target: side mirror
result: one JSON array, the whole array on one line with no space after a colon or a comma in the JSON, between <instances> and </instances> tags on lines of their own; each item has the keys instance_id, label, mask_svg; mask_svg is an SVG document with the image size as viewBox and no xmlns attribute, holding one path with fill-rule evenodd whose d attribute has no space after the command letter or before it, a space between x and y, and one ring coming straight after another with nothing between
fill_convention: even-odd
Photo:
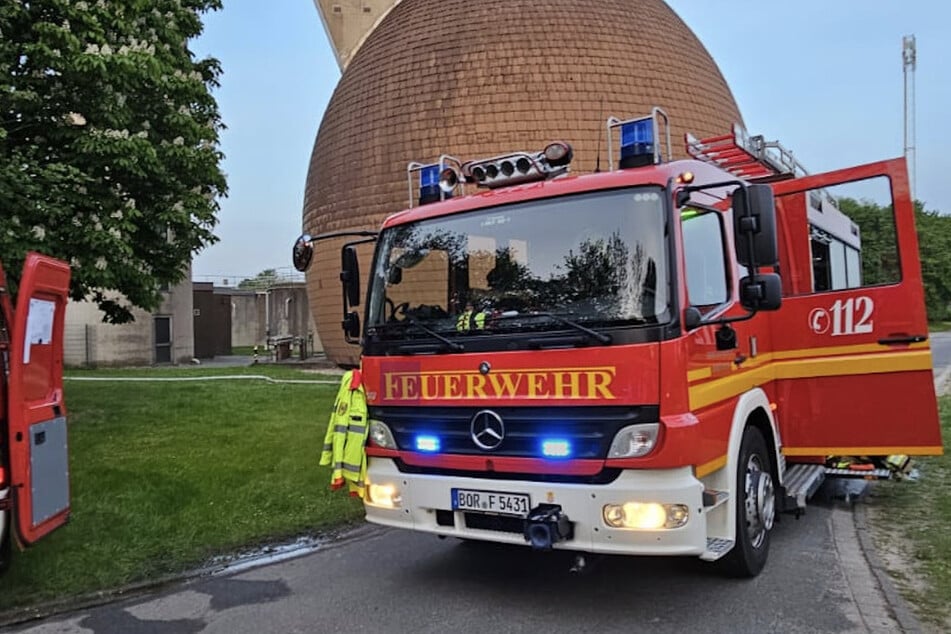
<instances>
[{"instance_id":1,"label":"side mirror","mask_svg":"<svg viewBox=\"0 0 951 634\"><path fill-rule=\"evenodd\" d=\"M763 266L773 266L778 263L778 252L774 198L772 190L768 185L754 184L737 188L733 194L734 239L737 261L749 269L753 269Z\"/></svg>"},{"instance_id":2,"label":"side mirror","mask_svg":"<svg viewBox=\"0 0 951 634\"><path fill-rule=\"evenodd\" d=\"M768 310L776 310L781 307L782 299L781 277L774 273L765 274L761 273L754 278L746 277L740 280L739 288L740 302L743 307L751 311Z\"/></svg>"},{"instance_id":3,"label":"side mirror","mask_svg":"<svg viewBox=\"0 0 951 634\"><path fill-rule=\"evenodd\" d=\"M292 261L295 269L302 272L306 271L310 266L314 250L312 237L308 234L304 233L295 241L292 251Z\"/></svg>"},{"instance_id":4,"label":"side mirror","mask_svg":"<svg viewBox=\"0 0 951 634\"><path fill-rule=\"evenodd\" d=\"M387 273L387 284L392 286L399 285L402 280L402 268L398 266L392 266Z\"/></svg>"},{"instance_id":5,"label":"side mirror","mask_svg":"<svg viewBox=\"0 0 951 634\"><path fill-rule=\"evenodd\" d=\"M345 337L349 343L352 343L360 338L360 318L356 311L352 311L345 314L344 318L341 324L344 331Z\"/></svg>"},{"instance_id":6,"label":"side mirror","mask_svg":"<svg viewBox=\"0 0 951 634\"><path fill-rule=\"evenodd\" d=\"M355 246L346 246L341 250L342 267L340 278L344 288L345 296L348 306L358 306L360 303L360 275L358 259Z\"/></svg>"},{"instance_id":7,"label":"side mirror","mask_svg":"<svg viewBox=\"0 0 951 634\"><path fill-rule=\"evenodd\" d=\"M702 315L699 309L694 306L688 306L684 311L684 327L687 332L691 331L702 325Z\"/></svg>"}]
</instances>

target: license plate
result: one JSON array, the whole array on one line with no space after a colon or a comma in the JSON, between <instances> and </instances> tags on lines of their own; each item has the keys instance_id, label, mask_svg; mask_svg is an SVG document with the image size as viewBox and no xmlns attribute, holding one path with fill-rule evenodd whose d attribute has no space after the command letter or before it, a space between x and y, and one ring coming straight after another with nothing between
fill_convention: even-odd
<instances>
[{"instance_id":1,"label":"license plate","mask_svg":"<svg viewBox=\"0 0 951 634\"><path fill-rule=\"evenodd\" d=\"M461 489L451 488L453 510L470 511L522 517L527 516L530 509L530 496L526 494Z\"/></svg>"}]
</instances>

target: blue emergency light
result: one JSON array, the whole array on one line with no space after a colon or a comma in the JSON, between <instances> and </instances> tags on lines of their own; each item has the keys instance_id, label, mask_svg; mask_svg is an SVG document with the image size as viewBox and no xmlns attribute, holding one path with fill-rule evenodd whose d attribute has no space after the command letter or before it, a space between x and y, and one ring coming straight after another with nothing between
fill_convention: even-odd
<instances>
[{"instance_id":1,"label":"blue emergency light","mask_svg":"<svg viewBox=\"0 0 951 634\"><path fill-rule=\"evenodd\" d=\"M440 172L440 164L437 163L424 166L419 169L419 178L420 182L419 197L419 203L420 205L438 201L441 199L441 191L439 186Z\"/></svg>"},{"instance_id":2,"label":"blue emergency light","mask_svg":"<svg viewBox=\"0 0 951 634\"><path fill-rule=\"evenodd\" d=\"M654 164L655 159L654 120L653 116L624 123L621 128L620 168L624 169Z\"/></svg>"},{"instance_id":3,"label":"blue emergency light","mask_svg":"<svg viewBox=\"0 0 951 634\"><path fill-rule=\"evenodd\" d=\"M425 435L416 436L415 445L417 451L429 453L434 453L439 451L441 446L440 440L437 436Z\"/></svg>"},{"instance_id":4,"label":"blue emergency light","mask_svg":"<svg viewBox=\"0 0 951 634\"><path fill-rule=\"evenodd\" d=\"M571 456L571 444L569 440L563 439L544 439L541 446L542 453L545 457L554 458L566 458Z\"/></svg>"}]
</instances>

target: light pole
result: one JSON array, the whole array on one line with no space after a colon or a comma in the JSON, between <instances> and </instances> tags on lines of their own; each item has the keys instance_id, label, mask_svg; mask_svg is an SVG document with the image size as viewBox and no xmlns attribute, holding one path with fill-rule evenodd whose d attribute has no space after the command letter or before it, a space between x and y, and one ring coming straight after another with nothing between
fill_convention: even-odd
<instances>
[{"instance_id":1,"label":"light pole","mask_svg":"<svg viewBox=\"0 0 951 634\"><path fill-rule=\"evenodd\" d=\"M903 71L904 79L904 152L910 174L910 186L913 201L915 196L916 186L915 111L915 81L916 59L916 44L914 35L903 36L902 43Z\"/></svg>"}]
</instances>

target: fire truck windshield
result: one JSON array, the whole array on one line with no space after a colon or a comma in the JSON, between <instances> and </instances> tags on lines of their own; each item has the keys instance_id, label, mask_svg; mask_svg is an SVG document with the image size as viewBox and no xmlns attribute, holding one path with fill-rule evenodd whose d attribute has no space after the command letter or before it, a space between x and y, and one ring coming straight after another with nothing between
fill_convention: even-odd
<instances>
[{"instance_id":1,"label":"fire truck windshield","mask_svg":"<svg viewBox=\"0 0 951 634\"><path fill-rule=\"evenodd\" d=\"M371 284L367 329L370 339L397 340L433 338L433 332L462 341L462 337L524 332L565 331L581 332L594 328L637 326L662 322L670 318L663 190L658 187L639 187L543 199L457 214L387 228L380 236Z\"/></svg>"}]
</instances>

